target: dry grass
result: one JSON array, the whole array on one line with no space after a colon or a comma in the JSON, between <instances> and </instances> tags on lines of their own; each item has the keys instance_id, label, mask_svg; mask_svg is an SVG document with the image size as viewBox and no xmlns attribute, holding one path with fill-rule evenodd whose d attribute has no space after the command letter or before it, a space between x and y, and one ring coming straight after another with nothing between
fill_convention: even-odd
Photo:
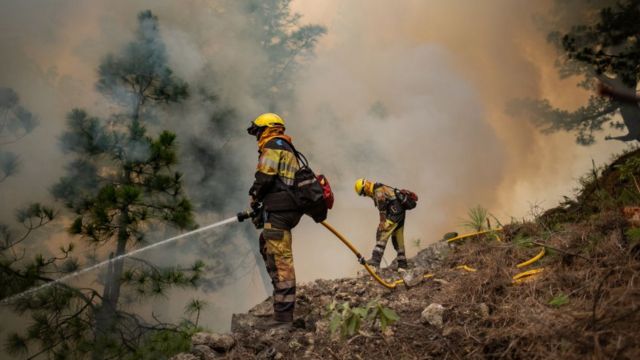
<instances>
[{"instance_id":1,"label":"dry grass","mask_svg":"<svg viewBox=\"0 0 640 360\"><path fill-rule=\"evenodd\" d=\"M462 355L466 358L582 358L589 355L598 358L640 358L640 342L639 311L640 307L639 256L629 249L622 237L624 220L614 214L605 213L579 225L573 225L556 232L535 229L535 225L513 226L506 231L508 242L503 244L485 240L469 241L457 249L448 260L450 265L465 263L478 268L478 272L459 277L434 296L434 301L447 305L449 329L444 328L451 346L451 356ZM516 241L525 231L530 241L549 245L547 256L526 268L545 267L545 272L534 280L517 286L511 285L511 276L522 270L515 269L516 264L536 254L539 248L517 245ZM484 303L489 309L489 316L475 316L479 303ZM549 302L561 296L569 301L565 305L553 306Z\"/></svg>"}]
</instances>

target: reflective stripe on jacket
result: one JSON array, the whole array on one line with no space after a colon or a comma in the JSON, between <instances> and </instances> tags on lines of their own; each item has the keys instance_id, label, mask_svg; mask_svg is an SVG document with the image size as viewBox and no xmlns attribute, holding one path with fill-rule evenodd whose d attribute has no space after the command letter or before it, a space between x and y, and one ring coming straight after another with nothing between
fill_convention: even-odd
<instances>
[{"instance_id":1,"label":"reflective stripe on jacket","mask_svg":"<svg viewBox=\"0 0 640 360\"><path fill-rule=\"evenodd\" d=\"M267 194L288 190L284 186L291 187L294 185L295 172L299 169L299 164L291 146L283 139L276 137L267 142L261 149L256 170L254 183L248 193L258 201L263 201Z\"/></svg>"}]
</instances>

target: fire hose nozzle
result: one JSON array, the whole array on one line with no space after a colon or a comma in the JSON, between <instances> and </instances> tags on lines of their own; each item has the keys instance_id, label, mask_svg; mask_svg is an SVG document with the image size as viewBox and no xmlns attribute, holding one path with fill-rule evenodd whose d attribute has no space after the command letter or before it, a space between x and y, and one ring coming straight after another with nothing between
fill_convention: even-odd
<instances>
[{"instance_id":1,"label":"fire hose nozzle","mask_svg":"<svg viewBox=\"0 0 640 360\"><path fill-rule=\"evenodd\" d=\"M261 216L263 207L262 203L257 202L251 205L252 209L250 210L245 210L240 212L236 214L238 222L243 222L243 221L251 218L252 220L255 219L259 218Z\"/></svg>"},{"instance_id":2,"label":"fire hose nozzle","mask_svg":"<svg viewBox=\"0 0 640 360\"><path fill-rule=\"evenodd\" d=\"M238 222L242 222L254 216L252 211L245 210L245 211L238 212L237 215Z\"/></svg>"}]
</instances>

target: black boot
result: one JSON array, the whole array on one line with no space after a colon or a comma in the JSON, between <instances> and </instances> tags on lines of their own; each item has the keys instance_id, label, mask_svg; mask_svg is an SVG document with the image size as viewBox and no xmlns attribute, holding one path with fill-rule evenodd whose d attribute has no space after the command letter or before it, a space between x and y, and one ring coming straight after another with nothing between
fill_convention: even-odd
<instances>
[{"instance_id":1,"label":"black boot","mask_svg":"<svg viewBox=\"0 0 640 360\"><path fill-rule=\"evenodd\" d=\"M366 260L366 264L370 266L376 268L374 269L379 270L380 266L380 261L372 257L371 259Z\"/></svg>"},{"instance_id":2,"label":"black boot","mask_svg":"<svg viewBox=\"0 0 640 360\"><path fill-rule=\"evenodd\" d=\"M408 263L406 259L402 259L404 260L397 260L397 268L400 269L408 269Z\"/></svg>"},{"instance_id":3,"label":"black boot","mask_svg":"<svg viewBox=\"0 0 640 360\"><path fill-rule=\"evenodd\" d=\"M371 259L365 260L367 264L373 267L377 270L379 270L382 256L382 252L375 250L379 250L378 248L374 248Z\"/></svg>"}]
</instances>

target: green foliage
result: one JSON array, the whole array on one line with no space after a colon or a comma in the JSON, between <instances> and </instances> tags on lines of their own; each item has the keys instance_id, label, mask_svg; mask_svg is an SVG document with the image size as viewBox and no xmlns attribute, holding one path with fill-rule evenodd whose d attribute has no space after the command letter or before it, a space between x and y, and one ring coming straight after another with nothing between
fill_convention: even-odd
<instances>
[{"instance_id":1,"label":"green foliage","mask_svg":"<svg viewBox=\"0 0 640 360\"><path fill-rule=\"evenodd\" d=\"M640 156L632 156L622 164L615 167L620 171L620 180L625 181L632 181L637 192L640 193L640 185L638 182L637 175L640 175Z\"/></svg>"},{"instance_id":2,"label":"green foliage","mask_svg":"<svg viewBox=\"0 0 640 360\"><path fill-rule=\"evenodd\" d=\"M54 216L54 211L52 208L46 207L38 203L34 203L24 208L20 209L16 211L16 218L18 222L23 223L31 221L34 219L39 219L39 221L49 221L53 220Z\"/></svg>"},{"instance_id":3,"label":"green foliage","mask_svg":"<svg viewBox=\"0 0 640 360\"><path fill-rule=\"evenodd\" d=\"M90 116L85 110L75 108L67 116L67 127L75 130L63 133L60 139L60 145L65 152L83 153L89 156L99 155L108 151L114 144L115 139L111 135L106 129L99 118Z\"/></svg>"},{"instance_id":4,"label":"green foliage","mask_svg":"<svg viewBox=\"0 0 640 360\"><path fill-rule=\"evenodd\" d=\"M640 16L640 10L636 0L617 1L615 5L597 9L590 5L585 5L585 13L598 14L598 16L585 16L582 24L574 25L567 31L555 31L549 34L549 41L555 44L561 51L557 63L558 71L561 77L580 76L584 79L578 85L588 90L594 90L600 81L612 86L635 92L640 75L639 68L640 49L637 45L639 40L640 24L637 20ZM632 132L639 113L637 107L631 106L603 97L591 96L586 104L573 112L553 107L547 99L519 99L512 101L507 110L513 115L524 115L545 133L561 131L575 132L576 142L581 145L592 145L595 141L594 132L603 130L604 125L608 124L612 127L621 129L627 126ZM625 124L615 122L613 117L619 109ZM565 24L558 24L559 28Z\"/></svg>"},{"instance_id":5,"label":"green foliage","mask_svg":"<svg viewBox=\"0 0 640 360\"><path fill-rule=\"evenodd\" d=\"M255 78L263 80L257 84L256 96L266 102L267 109L277 112L288 103L293 100L294 85L293 78L300 67L309 57L313 56L317 42L327 31L324 26L314 24L300 25L300 14L291 12L290 6L291 0L244 0L248 21L257 43L264 51L267 61L260 69L266 69L266 73Z\"/></svg>"},{"instance_id":6,"label":"green foliage","mask_svg":"<svg viewBox=\"0 0 640 360\"><path fill-rule=\"evenodd\" d=\"M590 234L587 234L585 239L586 243L583 249L587 254L591 254L597 251L598 247L598 246L603 239L602 235L589 233Z\"/></svg>"},{"instance_id":7,"label":"green foliage","mask_svg":"<svg viewBox=\"0 0 640 360\"><path fill-rule=\"evenodd\" d=\"M11 333L7 338L5 344L5 350L11 355L17 356L26 355L28 351L27 342L25 338L16 333Z\"/></svg>"},{"instance_id":8,"label":"green foliage","mask_svg":"<svg viewBox=\"0 0 640 360\"><path fill-rule=\"evenodd\" d=\"M564 34L557 32L550 34L550 39L563 48L567 56L562 68L564 75L579 74L592 70L596 74L616 74L626 84L634 87L640 76L637 69L640 50L637 45L640 26L637 20L640 16L640 9L636 0L624 0L598 10L599 15L594 22L573 26L570 31Z\"/></svg>"},{"instance_id":9,"label":"green foliage","mask_svg":"<svg viewBox=\"0 0 640 360\"><path fill-rule=\"evenodd\" d=\"M462 225L474 231L481 231L485 229L487 225L487 221L489 214L488 210L479 205L469 209L467 213L468 219L462 223Z\"/></svg>"},{"instance_id":10,"label":"green foliage","mask_svg":"<svg viewBox=\"0 0 640 360\"><path fill-rule=\"evenodd\" d=\"M507 106L507 113L513 116L523 116L528 119L545 134L549 134L561 131L572 131L576 132L576 142L581 145L592 145L595 141L594 133L603 129L603 126L611 121L617 107L611 104L608 99L596 96L591 96L587 105L579 107L577 110L569 111L553 107L547 99L540 100L536 99L515 99L510 101Z\"/></svg>"},{"instance_id":11,"label":"green foliage","mask_svg":"<svg viewBox=\"0 0 640 360\"><path fill-rule=\"evenodd\" d=\"M160 37L158 19L150 10L139 12L138 19L138 27L135 40L127 45L119 55L108 55L98 68L99 79L96 87L100 92L127 107L139 108L147 100L163 103L180 102L189 96L188 87L185 82L175 77L172 71L168 66L168 60L164 43Z\"/></svg>"},{"instance_id":12,"label":"green foliage","mask_svg":"<svg viewBox=\"0 0 640 360\"><path fill-rule=\"evenodd\" d=\"M0 182L4 181L4 180L18 172L20 166L18 156L14 153L0 150Z\"/></svg>"},{"instance_id":13,"label":"green foliage","mask_svg":"<svg viewBox=\"0 0 640 360\"><path fill-rule=\"evenodd\" d=\"M368 323L372 328L376 323L383 332L388 326L400 318L392 309L382 306L378 299L370 301L365 307L351 307L348 302L337 304L334 300L328 307L329 329L334 336L338 331L343 339L353 337L360 329L363 323Z\"/></svg>"},{"instance_id":14,"label":"green foliage","mask_svg":"<svg viewBox=\"0 0 640 360\"><path fill-rule=\"evenodd\" d=\"M593 192L594 199L598 205L598 208L604 210L609 210L618 208L618 202L616 198L610 192L605 189L598 189Z\"/></svg>"},{"instance_id":15,"label":"green foliage","mask_svg":"<svg viewBox=\"0 0 640 360\"><path fill-rule=\"evenodd\" d=\"M200 314L202 310L206 308L209 305L206 301L198 299L193 299L186 305L185 309L185 313L190 316L191 316L195 315L195 319L192 323L197 327L198 326Z\"/></svg>"},{"instance_id":16,"label":"green foliage","mask_svg":"<svg viewBox=\"0 0 640 360\"><path fill-rule=\"evenodd\" d=\"M634 227L628 229L624 232L629 242L629 247L632 247L631 248L640 243L640 228Z\"/></svg>"},{"instance_id":17,"label":"green foliage","mask_svg":"<svg viewBox=\"0 0 640 360\"><path fill-rule=\"evenodd\" d=\"M42 271L46 268L52 273L64 271L59 263L68 259L70 253L73 249L72 245L61 248L61 254L57 257L46 257L42 254L31 252L31 260L25 259L25 249L19 247L31 237L34 232L52 222L56 215L54 210L38 203L34 203L16 211L16 220L21 226L23 233L10 229L7 225L0 224L0 283L4 284L0 288L0 298L4 298L26 289L36 284Z\"/></svg>"},{"instance_id":18,"label":"green foliage","mask_svg":"<svg viewBox=\"0 0 640 360\"><path fill-rule=\"evenodd\" d=\"M147 135L147 123L169 104L181 101L189 95L187 85L172 74L158 27L158 19L149 10L139 13L136 38L118 54L107 56L99 67L97 89L118 105L117 112L107 119L90 116L86 110L74 109L67 115L67 128L61 138L63 150L75 158L66 167L66 174L52 189L53 195L75 214L68 233L113 250L112 256L120 256L144 238L149 229L170 225L183 229L195 227L191 203L184 193L181 174L173 169L178 162L176 134L160 130L157 136ZM123 309L121 296L163 296L171 286L195 287L205 266L197 264L190 268L159 268L144 259L133 258L112 263L101 277L99 290L59 285L15 301L14 310L32 315L32 323L21 338L30 351L32 346L51 358L84 358L88 352L106 358L123 358L129 355L142 359L159 358L161 353L185 348L185 328L175 324L151 323ZM42 283L53 277L80 269L80 262L72 256L72 244L60 249L60 255L51 257L44 254L34 254L29 261L19 259L1 260L13 266L0 273L1 280L12 277L0 290L3 297ZM50 221L55 215L51 209L35 204L17 213L18 220L32 230ZM10 239L9 246L15 246L17 242Z\"/></svg>"},{"instance_id":19,"label":"green foliage","mask_svg":"<svg viewBox=\"0 0 640 360\"><path fill-rule=\"evenodd\" d=\"M136 349L134 353L125 356L124 359L129 360L149 360L164 359L181 352L188 352L191 348L191 337L200 329L187 323L185 323L176 329L169 329L151 332L145 336L140 345Z\"/></svg>"},{"instance_id":20,"label":"green foliage","mask_svg":"<svg viewBox=\"0 0 640 360\"><path fill-rule=\"evenodd\" d=\"M377 321L382 331L386 330L386 327L395 322L399 320L400 318L395 311L389 308L382 306L377 300L367 305L371 310L370 316L369 316L372 321Z\"/></svg>"},{"instance_id":21,"label":"green foliage","mask_svg":"<svg viewBox=\"0 0 640 360\"><path fill-rule=\"evenodd\" d=\"M517 234L515 238L512 241L516 246L521 247L530 247L534 245L530 237L522 234Z\"/></svg>"},{"instance_id":22,"label":"green foliage","mask_svg":"<svg viewBox=\"0 0 640 360\"><path fill-rule=\"evenodd\" d=\"M348 302L338 305L334 302L328 306L330 322L329 328L333 336L339 329L342 338L347 338L352 337L360 328L361 323L368 316L368 308L360 307L351 308Z\"/></svg>"},{"instance_id":23,"label":"green foliage","mask_svg":"<svg viewBox=\"0 0 640 360\"><path fill-rule=\"evenodd\" d=\"M34 115L20 104L20 100L18 95L12 88L0 87L0 182L17 173L19 169L19 156L13 152L1 149L2 147L15 142L32 132L34 128L38 125L38 120Z\"/></svg>"},{"instance_id":24,"label":"green foliage","mask_svg":"<svg viewBox=\"0 0 640 360\"><path fill-rule=\"evenodd\" d=\"M568 295L561 293L549 300L548 304L551 306L558 308L562 306L567 305L570 301Z\"/></svg>"}]
</instances>

